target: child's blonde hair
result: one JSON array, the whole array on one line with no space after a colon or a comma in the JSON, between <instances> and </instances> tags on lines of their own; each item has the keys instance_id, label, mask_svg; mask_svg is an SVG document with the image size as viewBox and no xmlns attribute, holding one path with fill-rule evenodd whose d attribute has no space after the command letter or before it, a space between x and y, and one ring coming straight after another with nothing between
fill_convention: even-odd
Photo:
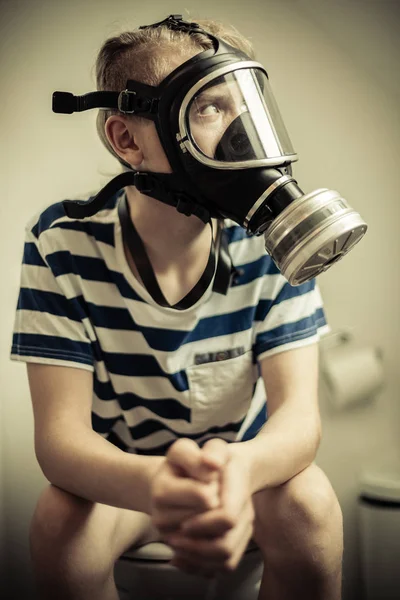
<instances>
[{"instance_id":1,"label":"child's blonde hair","mask_svg":"<svg viewBox=\"0 0 400 600\"><path fill-rule=\"evenodd\" d=\"M170 55L181 58L183 63L189 58L205 50L212 48L211 40L203 34L189 34L185 32L171 30L165 26L160 26L155 28L138 29L124 32L117 36L107 39L99 51L95 65L97 90L102 91L120 91L125 89L127 80L132 79L149 85L158 86L171 70ZM254 58L254 51L251 43L234 28L212 20L195 20L199 25L207 31L246 53L249 57ZM103 144L122 165L128 166L114 151L105 134L105 124L109 116L118 112L115 110L99 110L97 118L97 130ZM139 117L129 117L135 119Z\"/></svg>"}]
</instances>

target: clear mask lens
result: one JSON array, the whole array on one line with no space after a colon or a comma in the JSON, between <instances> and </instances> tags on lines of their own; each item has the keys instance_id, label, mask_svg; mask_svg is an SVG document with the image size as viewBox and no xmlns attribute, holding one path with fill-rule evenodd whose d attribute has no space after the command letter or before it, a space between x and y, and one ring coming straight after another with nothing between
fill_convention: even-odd
<instances>
[{"instance_id":1,"label":"clear mask lens","mask_svg":"<svg viewBox=\"0 0 400 600\"><path fill-rule=\"evenodd\" d=\"M197 150L205 157L219 163L244 163L252 161L265 161L265 159L279 159L285 156L293 156L295 153L284 125L265 73L259 69L245 68L215 78L201 89L189 103L187 115L187 127L189 139L193 142Z\"/></svg>"}]
</instances>

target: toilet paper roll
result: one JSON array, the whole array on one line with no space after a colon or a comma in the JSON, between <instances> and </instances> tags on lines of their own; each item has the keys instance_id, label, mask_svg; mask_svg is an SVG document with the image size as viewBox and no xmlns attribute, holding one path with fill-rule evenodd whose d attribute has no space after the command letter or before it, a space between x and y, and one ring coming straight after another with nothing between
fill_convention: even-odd
<instances>
[{"instance_id":1,"label":"toilet paper roll","mask_svg":"<svg viewBox=\"0 0 400 600\"><path fill-rule=\"evenodd\" d=\"M370 347L362 347L346 342L324 351L321 357L322 372L332 401L336 407L341 408L374 398L384 383L384 374L381 354L378 348Z\"/></svg>"}]
</instances>

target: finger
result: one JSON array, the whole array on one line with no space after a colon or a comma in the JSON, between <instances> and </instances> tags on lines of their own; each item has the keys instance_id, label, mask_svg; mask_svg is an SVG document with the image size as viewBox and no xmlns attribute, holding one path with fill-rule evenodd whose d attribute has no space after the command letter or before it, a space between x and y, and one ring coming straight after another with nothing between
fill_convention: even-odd
<instances>
[{"instance_id":1,"label":"finger","mask_svg":"<svg viewBox=\"0 0 400 600\"><path fill-rule=\"evenodd\" d=\"M185 558L195 562L202 567L213 568L220 570L230 571L236 568L242 557L253 532L252 512L248 511L234 529L220 538L209 540L204 539L198 540L177 534L171 536L168 542L175 551Z\"/></svg>"},{"instance_id":2,"label":"finger","mask_svg":"<svg viewBox=\"0 0 400 600\"><path fill-rule=\"evenodd\" d=\"M206 537L211 538L222 535L232 527L231 521L226 518L224 513L218 513L219 509L215 509L199 511L199 509L189 508L180 508L172 507L170 508L154 509L152 516L153 524L164 534L179 530L184 535L191 537ZM186 523L191 524L195 518L194 526L187 528ZM199 517L205 516L204 520Z\"/></svg>"},{"instance_id":3,"label":"finger","mask_svg":"<svg viewBox=\"0 0 400 600\"><path fill-rule=\"evenodd\" d=\"M196 563L200 566L209 566L213 565L216 568L223 568L223 563L228 560L231 556L230 552L223 546L219 542L219 546L215 541L209 540L201 540L201 542L175 535L168 542L172 549L182 557Z\"/></svg>"},{"instance_id":4,"label":"finger","mask_svg":"<svg viewBox=\"0 0 400 600\"><path fill-rule=\"evenodd\" d=\"M171 532L178 529L190 536L197 537L213 537L218 536L227 531L233 526L232 519L228 518L225 512L220 508L202 508L185 505L186 506L170 506L165 504L159 504L154 509L152 515L154 523L162 533Z\"/></svg>"},{"instance_id":5,"label":"finger","mask_svg":"<svg viewBox=\"0 0 400 600\"><path fill-rule=\"evenodd\" d=\"M182 530L189 535L198 537L205 536L221 535L222 532L233 528L242 514L249 499L243 494L237 493L237 486L238 482L235 476L235 467L234 463L228 463L221 475L220 507L208 512L194 516L183 523Z\"/></svg>"},{"instance_id":6,"label":"finger","mask_svg":"<svg viewBox=\"0 0 400 600\"><path fill-rule=\"evenodd\" d=\"M230 558L226 562L225 566L228 571L236 569L244 554L254 530L253 523L254 512L251 499L250 499L245 508L242 516L234 530L228 534L229 538L228 545L232 549Z\"/></svg>"},{"instance_id":7,"label":"finger","mask_svg":"<svg viewBox=\"0 0 400 600\"><path fill-rule=\"evenodd\" d=\"M169 463L173 465L176 469L183 470L186 475L187 476L206 482L210 480L210 476L211 472L216 470L216 467L203 461L203 454L201 449L194 441L188 438L179 438L170 448L167 453L166 457Z\"/></svg>"},{"instance_id":8,"label":"finger","mask_svg":"<svg viewBox=\"0 0 400 600\"><path fill-rule=\"evenodd\" d=\"M205 573L217 575L216 574L230 570L228 563L232 558L226 549L219 549L213 546L199 549L196 545L192 547L182 544L179 546L171 546L175 552L174 556L173 563L177 562L185 567L188 566L191 572L201 574Z\"/></svg>"},{"instance_id":9,"label":"finger","mask_svg":"<svg viewBox=\"0 0 400 600\"><path fill-rule=\"evenodd\" d=\"M187 518L181 526L181 530L183 534L192 537L215 537L220 536L230 530L234 525L232 518L227 515L226 511L222 508L218 508L216 509L192 516Z\"/></svg>"},{"instance_id":10,"label":"finger","mask_svg":"<svg viewBox=\"0 0 400 600\"><path fill-rule=\"evenodd\" d=\"M184 525L193 518L200 516L198 514L207 515L210 511L204 511L200 513L198 509L188 508L164 508L161 510L154 509L152 516L152 523L164 534L179 530L181 533L190 537L214 537L220 535L229 529L226 524L224 518L218 520L218 517L209 524L208 519L204 526L202 522L197 523L194 532L183 530Z\"/></svg>"},{"instance_id":11,"label":"finger","mask_svg":"<svg viewBox=\"0 0 400 600\"><path fill-rule=\"evenodd\" d=\"M173 508L160 511L154 511L152 518L153 524L159 529L160 533L165 535L180 531L182 523L187 519L198 514L198 511L193 509L174 509Z\"/></svg>"},{"instance_id":12,"label":"finger","mask_svg":"<svg viewBox=\"0 0 400 600\"><path fill-rule=\"evenodd\" d=\"M239 529L238 532L237 541L232 558L227 562L226 567L230 570L236 569L246 551L249 542L253 534L253 526L247 522L246 525L243 529Z\"/></svg>"},{"instance_id":13,"label":"finger","mask_svg":"<svg viewBox=\"0 0 400 600\"><path fill-rule=\"evenodd\" d=\"M181 507L188 508L193 508L202 511L218 507L220 503L217 483L207 484L193 480L189 478L169 478L162 486L154 491L153 500L157 508L177 508Z\"/></svg>"}]
</instances>

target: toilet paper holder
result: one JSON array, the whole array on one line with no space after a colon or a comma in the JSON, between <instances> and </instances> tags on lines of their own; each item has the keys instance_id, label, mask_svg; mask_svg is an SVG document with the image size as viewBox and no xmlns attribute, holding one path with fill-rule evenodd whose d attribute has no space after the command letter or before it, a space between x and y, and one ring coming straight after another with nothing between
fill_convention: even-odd
<instances>
[{"instance_id":1,"label":"toilet paper holder","mask_svg":"<svg viewBox=\"0 0 400 600\"><path fill-rule=\"evenodd\" d=\"M347 331L338 331L325 336L320 342L320 378L324 383L327 394L332 405L339 409L355 404L370 402L384 386L385 379L383 369L383 353L381 348L371 345L363 345L356 341L351 332Z\"/></svg>"},{"instance_id":2,"label":"toilet paper holder","mask_svg":"<svg viewBox=\"0 0 400 600\"><path fill-rule=\"evenodd\" d=\"M341 330L339 331L331 332L326 335L322 337L319 343L322 357L323 357L325 352L331 348L345 344L354 343L354 336L351 330ZM378 358L383 361L384 355L382 348L377 345L374 349Z\"/></svg>"}]
</instances>

